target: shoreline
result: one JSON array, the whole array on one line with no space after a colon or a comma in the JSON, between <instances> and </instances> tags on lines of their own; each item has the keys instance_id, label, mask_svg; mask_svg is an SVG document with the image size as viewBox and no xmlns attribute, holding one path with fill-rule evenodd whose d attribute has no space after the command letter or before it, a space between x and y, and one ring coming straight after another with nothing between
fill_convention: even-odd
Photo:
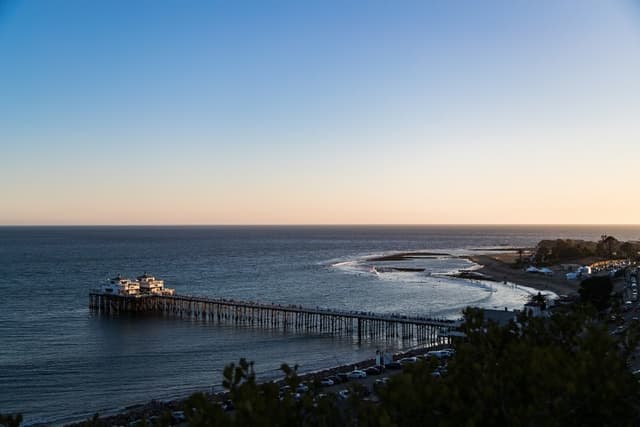
<instances>
[{"instance_id":1,"label":"shoreline","mask_svg":"<svg viewBox=\"0 0 640 427\"><path fill-rule=\"evenodd\" d=\"M528 273L519 268L515 268L507 260L515 254L515 248L496 248L488 250L482 248L483 254L456 255L451 253L418 251L414 252L398 252L366 258L366 262L376 262L395 261L400 262L418 259L429 259L443 256L464 259L478 265L472 269L464 269L454 273L446 274L446 276L465 280L481 280L500 283L507 282L541 291L550 291L558 295L569 295L577 293L577 286L567 281L562 271L556 271L554 276L545 276ZM407 268L399 266L383 267L398 272L414 272L418 268Z\"/></svg>"},{"instance_id":2,"label":"shoreline","mask_svg":"<svg viewBox=\"0 0 640 427\"><path fill-rule=\"evenodd\" d=\"M514 268L509 264L490 255L472 255L463 257L481 266L475 271L485 276L485 280L500 282L506 281L521 286L532 288L541 291L550 291L559 296L577 294L578 288L577 284L571 284L566 280L561 272L557 272L552 276L545 276L528 273L523 270L518 268Z\"/></svg>"},{"instance_id":3,"label":"shoreline","mask_svg":"<svg viewBox=\"0 0 640 427\"><path fill-rule=\"evenodd\" d=\"M496 258L497 253L504 253L504 250L496 250L495 254L470 255L458 256L479 265L472 271L461 270L457 273L448 275L463 280L483 280L495 282L507 282L541 291L550 291L558 295L569 295L577 292L577 288L566 282L563 275L557 275L552 277L535 275L514 268L506 262ZM181 411L190 395L165 401L157 400L152 400L146 403L133 404L119 412L99 417L98 424L106 426L117 425L127 425L132 421L153 416L160 416L167 411ZM371 358L348 364L334 366L298 375L301 381L309 382L341 372L348 372L354 369L368 367L374 365L375 359ZM429 258L439 256L456 256L451 254L424 252L405 252L372 258L373 261L402 261L410 259ZM393 355L394 361L403 357L419 355L427 351L444 347L443 343L430 346L423 346L398 352ZM60 424L66 427L77 427L89 425L90 419L86 419ZM228 392L224 391L213 394L203 390L210 400L223 400ZM285 379L256 381L262 383L272 381L280 384Z\"/></svg>"},{"instance_id":4,"label":"shoreline","mask_svg":"<svg viewBox=\"0 0 640 427\"><path fill-rule=\"evenodd\" d=\"M167 411L182 411L186 402L191 395L177 398L166 401L152 400L146 403L134 404L125 408L120 412L99 417L96 424L92 418L60 424L66 427L77 427L127 425L133 421L154 416L161 416ZM297 375L301 382L311 382L343 372L349 372L355 369L363 369L375 365L375 358L370 358L358 362L334 366ZM394 353L392 357L394 361L406 357L422 355L428 351L449 347L451 346L446 344L436 344L429 346L421 346ZM224 401L229 391L222 391L213 394L203 390L204 394L211 400ZM283 378L276 380L256 380L258 384L273 382L277 384L284 384L284 373ZM51 425L47 423L32 424L33 427Z\"/></svg>"}]
</instances>

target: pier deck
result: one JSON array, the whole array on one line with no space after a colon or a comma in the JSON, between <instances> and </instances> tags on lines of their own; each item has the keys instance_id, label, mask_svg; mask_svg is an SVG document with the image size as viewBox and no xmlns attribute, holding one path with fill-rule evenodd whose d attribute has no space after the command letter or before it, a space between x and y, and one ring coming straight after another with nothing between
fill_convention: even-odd
<instances>
[{"instance_id":1,"label":"pier deck","mask_svg":"<svg viewBox=\"0 0 640 427\"><path fill-rule=\"evenodd\" d=\"M90 295L90 309L99 313L109 314L120 313L149 313L207 320L221 323L271 328L295 332L343 334L357 336L359 341L367 337L374 339L414 339L420 342L449 343L449 332L458 329L459 323L447 320L353 311L335 310L318 307L314 308L291 305L283 305L184 295L148 295L134 296L112 295L92 291Z\"/></svg>"}]
</instances>

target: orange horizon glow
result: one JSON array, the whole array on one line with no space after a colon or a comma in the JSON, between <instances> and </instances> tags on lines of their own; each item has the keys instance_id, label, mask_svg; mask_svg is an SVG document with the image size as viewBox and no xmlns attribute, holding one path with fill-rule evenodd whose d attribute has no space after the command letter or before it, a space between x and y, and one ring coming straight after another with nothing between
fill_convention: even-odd
<instances>
[{"instance_id":1,"label":"orange horizon glow","mask_svg":"<svg viewBox=\"0 0 640 427\"><path fill-rule=\"evenodd\" d=\"M0 186L0 225L132 225L215 224L219 225L380 224L638 224L640 213L640 9L635 1L616 2L485 2L466 2L464 7L415 1L400 7L385 3L340 5L340 15L330 3L263 10L247 25L244 7L203 2L186 11L167 3L147 10L141 5L131 5L130 20L123 21L119 5L70 5L18 2L0 16L0 46L5 60L0 70ZM185 28L166 27L177 13Z\"/></svg>"}]
</instances>

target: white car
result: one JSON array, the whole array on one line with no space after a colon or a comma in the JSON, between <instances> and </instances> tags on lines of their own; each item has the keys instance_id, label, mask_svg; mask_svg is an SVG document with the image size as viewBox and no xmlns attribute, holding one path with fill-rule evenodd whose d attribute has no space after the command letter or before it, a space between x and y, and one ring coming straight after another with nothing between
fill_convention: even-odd
<instances>
[{"instance_id":1,"label":"white car","mask_svg":"<svg viewBox=\"0 0 640 427\"><path fill-rule=\"evenodd\" d=\"M366 378L367 376L366 372L365 372L361 370L354 370L348 374L348 378L351 379L359 379Z\"/></svg>"},{"instance_id":2,"label":"white car","mask_svg":"<svg viewBox=\"0 0 640 427\"><path fill-rule=\"evenodd\" d=\"M344 389L338 392L338 394L339 398L343 400L349 399L348 398L350 394L350 391L346 389Z\"/></svg>"},{"instance_id":3,"label":"white car","mask_svg":"<svg viewBox=\"0 0 640 427\"><path fill-rule=\"evenodd\" d=\"M334 381L328 378L326 378L321 380L321 385L324 386L332 386L334 385Z\"/></svg>"},{"instance_id":4,"label":"white car","mask_svg":"<svg viewBox=\"0 0 640 427\"><path fill-rule=\"evenodd\" d=\"M454 355L455 351L451 349L446 349L442 350L438 350L430 351L424 355L426 358L435 357L439 359L448 358Z\"/></svg>"},{"instance_id":5,"label":"white car","mask_svg":"<svg viewBox=\"0 0 640 427\"><path fill-rule=\"evenodd\" d=\"M399 362L404 365L404 364L408 364L410 363L412 364L417 362L417 357L407 357L400 359Z\"/></svg>"},{"instance_id":6,"label":"white car","mask_svg":"<svg viewBox=\"0 0 640 427\"><path fill-rule=\"evenodd\" d=\"M441 353L447 354L448 357L451 357L455 355L455 349L451 348L446 348L440 351L443 352Z\"/></svg>"}]
</instances>

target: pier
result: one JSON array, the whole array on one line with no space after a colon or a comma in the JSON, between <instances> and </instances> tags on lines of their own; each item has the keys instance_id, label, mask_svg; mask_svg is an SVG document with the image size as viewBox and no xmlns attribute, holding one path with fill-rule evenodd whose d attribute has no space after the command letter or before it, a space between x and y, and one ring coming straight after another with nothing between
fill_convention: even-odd
<instances>
[{"instance_id":1,"label":"pier","mask_svg":"<svg viewBox=\"0 0 640 427\"><path fill-rule=\"evenodd\" d=\"M416 340L421 343L450 343L450 332L458 329L458 323L453 321L385 314L313 308L291 305L279 305L273 304L181 295L111 295L92 291L90 295L90 310L103 314L132 313L150 313L181 318L196 319L239 326L260 327L292 332L351 335L361 341L368 338L373 340L390 339Z\"/></svg>"}]
</instances>

